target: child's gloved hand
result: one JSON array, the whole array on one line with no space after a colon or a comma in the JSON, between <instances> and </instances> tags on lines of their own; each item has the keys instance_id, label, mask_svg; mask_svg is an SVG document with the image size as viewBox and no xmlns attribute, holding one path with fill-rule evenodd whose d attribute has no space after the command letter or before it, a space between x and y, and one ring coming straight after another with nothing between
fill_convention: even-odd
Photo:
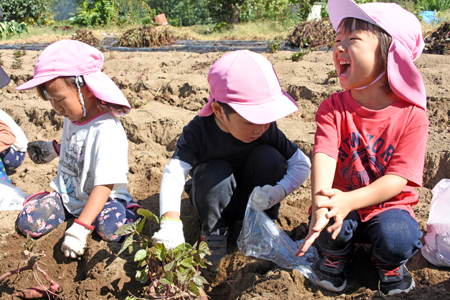
<instances>
[{"instance_id":1,"label":"child's gloved hand","mask_svg":"<svg viewBox=\"0 0 450 300\"><path fill-rule=\"evenodd\" d=\"M263 186L262 188L258 186L254 188L251 196L251 200L254 205L262 210L266 210L270 208L284 199L286 195L284 188L278 184L274 186L268 185Z\"/></svg>"},{"instance_id":2,"label":"child's gloved hand","mask_svg":"<svg viewBox=\"0 0 450 300\"><path fill-rule=\"evenodd\" d=\"M87 238L92 231L84 226L77 223L73 223L73 224L70 228L66 230L65 234L65 238L63 243L61 249L66 257L75 258L84 254L84 250L86 243Z\"/></svg>"},{"instance_id":3,"label":"child's gloved hand","mask_svg":"<svg viewBox=\"0 0 450 300\"><path fill-rule=\"evenodd\" d=\"M181 220L170 219L166 219L162 218L160 225L160 230L152 235L153 245L159 243L163 243L167 249L171 249L175 248L179 245L185 243L183 231L183 225Z\"/></svg>"},{"instance_id":4,"label":"child's gloved hand","mask_svg":"<svg viewBox=\"0 0 450 300\"><path fill-rule=\"evenodd\" d=\"M28 154L32 161L36 163L37 164L42 164L47 163L51 161L60 155L57 152L55 147L56 141L35 141L28 143L28 145L27 150Z\"/></svg>"}]
</instances>

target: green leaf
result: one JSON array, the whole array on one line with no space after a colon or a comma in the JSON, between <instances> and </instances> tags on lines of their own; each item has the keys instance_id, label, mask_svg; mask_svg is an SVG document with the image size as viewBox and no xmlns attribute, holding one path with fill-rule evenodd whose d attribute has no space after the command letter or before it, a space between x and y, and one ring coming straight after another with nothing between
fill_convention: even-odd
<instances>
[{"instance_id":1,"label":"green leaf","mask_svg":"<svg viewBox=\"0 0 450 300\"><path fill-rule=\"evenodd\" d=\"M176 262L177 261L173 261L169 263L164 265L164 271L167 272L172 271L173 268Z\"/></svg>"},{"instance_id":2,"label":"green leaf","mask_svg":"<svg viewBox=\"0 0 450 300\"><path fill-rule=\"evenodd\" d=\"M199 251L206 251L204 252L208 251L209 253L209 248L206 242L202 241L199 246Z\"/></svg>"},{"instance_id":3,"label":"green leaf","mask_svg":"<svg viewBox=\"0 0 450 300\"><path fill-rule=\"evenodd\" d=\"M132 234L126 238L122 245L121 249L118 254L119 255L132 244L134 240L133 241L134 234Z\"/></svg>"},{"instance_id":4,"label":"green leaf","mask_svg":"<svg viewBox=\"0 0 450 300\"><path fill-rule=\"evenodd\" d=\"M165 278L161 278L160 281L161 284L170 285L174 284L173 283L173 281L171 281Z\"/></svg>"},{"instance_id":5,"label":"green leaf","mask_svg":"<svg viewBox=\"0 0 450 300\"><path fill-rule=\"evenodd\" d=\"M147 219L151 221L155 221L155 222L159 223L159 218L149 211L149 210L141 208L137 210L137 213Z\"/></svg>"},{"instance_id":6,"label":"green leaf","mask_svg":"<svg viewBox=\"0 0 450 300\"><path fill-rule=\"evenodd\" d=\"M140 261L146 258L147 254L147 251L143 249L140 249L135 255L134 261Z\"/></svg>"},{"instance_id":7,"label":"green leaf","mask_svg":"<svg viewBox=\"0 0 450 300\"><path fill-rule=\"evenodd\" d=\"M133 244L129 245L128 250L129 248L129 252L130 254L134 251L135 243L131 243Z\"/></svg>"},{"instance_id":8,"label":"green leaf","mask_svg":"<svg viewBox=\"0 0 450 300\"><path fill-rule=\"evenodd\" d=\"M159 243L154 246L155 252L156 257L161 261L164 261L167 252L164 244L163 243Z\"/></svg>"},{"instance_id":9,"label":"green leaf","mask_svg":"<svg viewBox=\"0 0 450 300\"><path fill-rule=\"evenodd\" d=\"M136 231L139 233L141 233L143 229L146 219L144 218L138 225L136 228Z\"/></svg>"},{"instance_id":10,"label":"green leaf","mask_svg":"<svg viewBox=\"0 0 450 300\"><path fill-rule=\"evenodd\" d=\"M187 258L181 261L180 264L186 267L191 268L192 268L192 264L194 263L193 259L189 257L190 258Z\"/></svg>"},{"instance_id":11,"label":"green leaf","mask_svg":"<svg viewBox=\"0 0 450 300\"><path fill-rule=\"evenodd\" d=\"M188 286L188 289L193 293L198 296L200 296L200 287L196 285L193 281L191 281Z\"/></svg>"},{"instance_id":12,"label":"green leaf","mask_svg":"<svg viewBox=\"0 0 450 300\"><path fill-rule=\"evenodd\" d=\"M140 219L134 223L128 223L121 226L121 227L116 230L115 234L121 236L129 234L134 233L136 226L137 225L133 225L141 220Z\"/></svg>"}]
</instances>

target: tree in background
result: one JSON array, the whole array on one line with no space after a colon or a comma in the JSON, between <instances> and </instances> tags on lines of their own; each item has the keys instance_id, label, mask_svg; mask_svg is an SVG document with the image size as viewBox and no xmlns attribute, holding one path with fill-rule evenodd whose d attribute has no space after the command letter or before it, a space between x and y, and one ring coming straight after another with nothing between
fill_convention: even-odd
<instances>
[{"instance_id":1,"label":"tree in background","mask_svg":"<svg viewBox=\"0 0 450 300\"><path fill-rule=\"evenodd\" d=\"M181 1L173 0L144 0L151 8L155 10L156 14L164 13L169 22L173 25L178 26L185 26L190 25L210 23L211 21L210 17L210 13L207 6L208 0L185 0Z\"/></svg>"},{"instance_id":2,"label":"tree in background","mask_svg":"<svg viewBox=\"0 0 450 300\"><path fill-rule=\"evenodd\" d=\"M226 22L229 24L235 24L240 22L240 17L241 11L240 7L248 0L227 0L223 1L217 0L208 0L208 8L212 17L213 21L217 23L222 22Z\"/></svg>"},{"instance_id":3,"label":"tree in background","mask_svg":"<svg viewBox=\"0 0 450 300\"><path fill-rule=\"evenodd\" d=\"M3 13L3 17L2 21L6 22L14 20L18 22L24 22L30 25L46 25L46 19L48 18L52 19L50 13L49 5L51 0L0 0L0 8Z\"/></svg>"},{"instance_id":4,"label":"tree in background","mask_svg":"<svg viewBox=\"0 0 450 300\"><path fill-rule=\"evenodd\" d=\"M54 14L54 19L57 21L66 20L73 16L77 14L77 7L84 1L82 0L51 0L51 4L50 5L51 9Z\"/></svg>"}]
</instances>

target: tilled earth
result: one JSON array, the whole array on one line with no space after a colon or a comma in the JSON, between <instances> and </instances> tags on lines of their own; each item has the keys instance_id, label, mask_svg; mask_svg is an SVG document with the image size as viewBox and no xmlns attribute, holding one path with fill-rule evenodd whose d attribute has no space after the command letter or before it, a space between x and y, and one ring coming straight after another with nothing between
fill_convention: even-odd
<instances>
[{"instance_id":1,"label":"tilled earth","mask_svg":"<svg viewBox=\"0 0 450 300\"><path fill-rule=\"evenodd\" d=\"M201 53L176 51L162 52L126 52L106 51L104 71L117 83L134 107L130 114L120 119L125 129L129 142L129 192L143 205L149 208L155 215L159 213L159 186L164 167L170 158L182 129L197 113L207 100L209 88L206 78L210 67L224 52ZM211 299L382 299L450 299L450 269L436 267L427 262L419 251L407 264L418 286L410 293L386 297L377 292L377 274L370 262L369 247L358 244L349 274L349 287L344 293L338 294L326 291L315 286L296 270L281 269L271 262L244 256L237 250L236 241L240 228L239 223L231 231L228 255L222 262L218 273L202 272L209 283L204 290ZM135 295L143 295L147 289L134 279L136 267L132 255L125 253L117 256L120 244L104 242L98 235L93 234L84 257L74 260L65 258L60 250L64 231L73 221L69 221L36 241L38 249L46 254L39 264L61 287L59 294L63 299L125 299L129 292ZM273 64L283 87L298 103L299 111L277 122L279 126L307 155L311 155L315 130L314 115L321 101L340 89L339 82L326 74L334 69L330 52L318 51L306 55L302 61L296 62L289 60L293 52L283 51L273 54L263 53ZM450 178L449 129L450 103L450 57L424 54L416 63L425 81L428 95L429 137L425 163L424 187L418 189L421 199L415 210L420 227L425 235L432 189L441 178ZM32 77L34 65L40 52L28 50L17 69L12 68L14 59L13 50L2 50L3 69L12 77L12 83L0 91L0 107L12 116L31 140L60 140L63 120L52 111L50 103L40 100L34 91L18 92L14 88ZM307 231L307 213L310 202L310 180L284 200L277 224L294 240L305 238ZM15 231L15 220L19 211L2 211L0 215L0 275L25 264L22 245L26 239ZM36 165L27 157L24 164L10 177L14 185L18 186L27 194L49 189L49 183L56 176L57 160L45 165ZM200 238L199 220L184 193L181 213L187 242L192 244ZM37 285L30 273L26 271L0 282L0 297L5 300L15 291ZM156 224L145 229L150 234L158 229Z\"/></svg>"}]
</instances>

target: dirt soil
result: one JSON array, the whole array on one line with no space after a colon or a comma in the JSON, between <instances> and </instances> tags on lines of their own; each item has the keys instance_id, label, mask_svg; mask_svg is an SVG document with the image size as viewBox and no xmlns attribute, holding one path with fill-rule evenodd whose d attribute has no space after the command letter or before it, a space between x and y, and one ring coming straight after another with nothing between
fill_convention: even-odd
<instances>
[{"instance_id":1,"label":"dirt soil","mask_svg":"<svg viewBox=\"0 0 450 300\"><path fill-rule=\"evenodd\" d=\"M129 192L143 205L149 208L155 215L159 213L158 195L162 173L173 152L176 141L183 128L206 102L209 90L206 78L210 67L223 53L197 53L169 52L126 53L106 52L104 70L120 87L135 107L130 114L120 119L129 139ZM427 262L419 252L406 264L418 285L411 293L385 297L377 292L377 274L370 262L370 253L367 246L359 245L350 269L348 290L340 294L329 292L315 286L296 270L281 269L271 262L244 256L237 250L236 241L240 228L238 223L232 231L228 256L221 262L219 273L203 272L209 283L205 289L209 298L220 300L243 299L397 299L450 299L450 268L438 268ZM134 279L136 264L127 252L117 256L121 244L105 242L95 233L88 242L88 248L83 257L75 260L64 257L60 249L65 229L72 224L72 220L37 240L37 249L47 254L39 264L61 287L60 296L64 299L125 299L129 292L139 297L146 289ZM327 72L334 70L331 53L320 51L307 54L301 62L290 61L291 52L264 54L273 64L283 87L298 103L299 111L277 122L279 126L307 155L311 155L315 130L314 115L321 101L341 89L336 78L328 78ZM423 188L418 188L421 198L415 210L420 227L425 235L431 197L431 190L441 178L450 178L450 144L449 129L450 103L450 56L422 55L416 63L425 81L428 97L428 114L430 121L429 138L426 156ZM39 99L35 91L17 92L15 88L33 76L33 68L40 52L27 51L20 69L12 69L13 51L2 51L3 68L14 79L9 86L0 91L0 107L12 116L25 132L30 141L61 139L63 120L53 112L50 103ZM307 231L307 211L310 204L310 180L283 201L279 218L276 222L294 240L305 238ZM23 249L21 245L26 239L15 230L15 220L19 211L2 211L0 215L0 274L24 265ZM45 165L36 165L28 158L10 179L27 194L50 189L49 183L56 176L57 160ZM184 193L181 212L186 240L192 244L200 238L199 220ZM15 291L37 285L30 272L26 271L0 282L0 299L6 299ZM147 228L150 234L158 229L157 224Z\"/></svg>"}]
</instances>

